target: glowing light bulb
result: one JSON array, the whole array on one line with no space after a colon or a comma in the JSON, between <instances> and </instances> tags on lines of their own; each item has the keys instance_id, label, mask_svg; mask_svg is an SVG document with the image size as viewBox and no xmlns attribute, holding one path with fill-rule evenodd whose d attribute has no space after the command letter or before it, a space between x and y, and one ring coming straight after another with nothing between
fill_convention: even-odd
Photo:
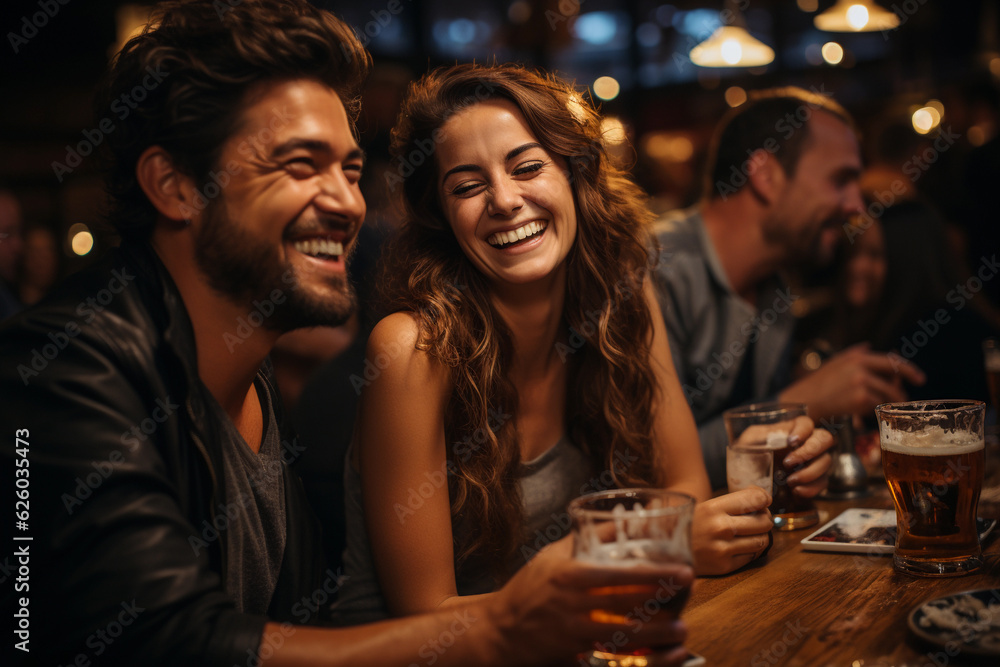
<instances>
[{"instance_id":1,"label":"glowing light bulb","mask_svg":"<svg viewBox=\"0 0 1000 667\"><path fill-rule=\"evenodd\" d=\"M734 39L727 39L721 46L721 54L724 61L729 64L734 65L739 62L742 56L742 48L738 41Z\"/></svg>"},{"instance_id":2,"label":"glowing light bulb","mask_svg":"<svg viewBox=\"0 0 1000 667\"><path fill-rule=\"evenodd\" d=\"M869 10L863 5L857 4L859 5L853 5L847 9L847 20L850 26L856 30L861 30L869 23Z\"/></svg>"}]
</instances>

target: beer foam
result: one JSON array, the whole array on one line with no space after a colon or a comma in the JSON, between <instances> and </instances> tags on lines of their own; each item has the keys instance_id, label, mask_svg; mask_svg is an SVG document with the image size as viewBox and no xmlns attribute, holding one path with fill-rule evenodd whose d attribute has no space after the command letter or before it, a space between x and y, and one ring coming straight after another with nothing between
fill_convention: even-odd
<instances>
[{"instance_id":1,"label":"beer foam","mask_svg":"<svg viewBox=\"0 0 1000 667\"><path fill-rule=\"evenodd\" d=\"M576 559L588 563L608 567L630 567L674 562L690 563L690 549L685 535L681 534L675 540L649 539L641 539L592 545L588 550L577 553Z\"/></svg>"},{"instance_id":2,"label":"beer foam","mask_svg":"<svg viewBox=\"0 0 1000 667\"><path fill-rule=\"evenodd\" d=\"M599 525L586 523L579 527L575 540L575 559L603 565L626 566L646 563L667 562L691 562L690 528L691 518L690 512L677 514L674 521L663 522L656 519L657 512L664 510L659 499L653 499L645 509L641 503L637 503L628 511L622 503L616 504L611 511L615 532L614 542L603 542Z\"/></svg>"},{"instance_id":3,"label":"beer foam","mask_svg":"<svg viewBox=\"0 0 1000 667\"><path fill-rule=\"evenodd\" d=\"M958 455L977 451L984 448L984 440L965 431L957 432L949 432L939 426L931 425L917 432L907 432L891 429L883 421L880 425L881 448L897 453L918 456L935 456Z\"/></svg>"}]
</instances>

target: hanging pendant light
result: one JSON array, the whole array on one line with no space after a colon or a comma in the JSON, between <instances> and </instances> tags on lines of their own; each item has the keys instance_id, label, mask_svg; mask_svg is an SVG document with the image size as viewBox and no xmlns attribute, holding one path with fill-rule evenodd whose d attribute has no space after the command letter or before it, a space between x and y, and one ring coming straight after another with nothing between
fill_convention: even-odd
<instances>
[{"instance_id":1,"label":"hanging pendant light","mask_svg":"<svg viewBox=\"0 0 1000 667\"><path fill-rule=\"evenodd\" d=\"M757 67L766 65L774 61L774 50L747 32L745 21L739 8L733 0L727 0L725 10L722 15L724 21L731 24L718 27L709 38L696 45L689 53L689 58L694 64L704 67L724 68L729 67Z\"/></svg>"},{"instance_id":2,"label":"hanging pendant light","mask_svg":"<svg viewBox=\"0 0 1000 667\"><path fill-rule=\"evenodd\" d=\"M716 29L710 37L693 48L688 55L694 64L704 67L755 67L770 64L774 59L774 50L755 38L745 28L734 26L723 26Z\"/></svg>"},{"instance_id":3,"label":"hanging pendant light","mask_svg":"<svg viewBox=\"0 0 1000 667\"><path fill-rule=\"evenodd\" d=\"M835 5L814 17L814 25L820 30L831 32L867 32L891 30L899 26L900 20L896 14L881 7L873 0L838 0Z\"/></svg>"}]
</instances>

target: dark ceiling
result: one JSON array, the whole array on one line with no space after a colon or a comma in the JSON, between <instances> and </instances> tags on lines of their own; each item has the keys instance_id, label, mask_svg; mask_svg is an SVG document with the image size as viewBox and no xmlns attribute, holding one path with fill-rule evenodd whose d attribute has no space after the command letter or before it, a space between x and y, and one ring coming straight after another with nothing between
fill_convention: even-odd
<instances>
[{"instance_id":1,"label":"dark ceiling","mask_svg":"<svg viewBox=\"0 0 1000 667\"><path fill-rule=\"evenodd\" d=\"M723 110L722 93L731 84L749 88L788 83L825 88L856 112L877 109L899 100L926 97L961 80L980 66L983 52L1000 51L997 34L1000 17L996 0L881 0L882 5L904 15L905 23L893 33L838 37L856 60L852 67L808 66L800 62L802 46L807 40L828 39L812 29L812 14L801 11L792 0L712 1L664 0L583 0L578 10L616 16L624 28L624 46L616 51L572 43L566 23L553 27L546 17L570 7L575 0L521 0L530 10L530 19L516 24L509 20L513 0L373 0L315 0L346 18L362 36L394 1L400 9L393 39L371 39L370 46L377 63L400 82L432 65L456 60L515 59L567 74L585 88L602 69L616 67L626 85L620 98L604 104L605 111L621 115L639 133L658 128L700 128ZM116 40L115 13L121 0L4 0L0 15L4 39L0 54L0 181L19 192L30 217L54 226L65 226L73 218L97 216L100 206L100 178L89 163L64 182L56 180L52 166L92 123L90 94L108 61L109 50ZM658 84L641 76L658 62L685 57L692 37L661 21L656 50L638 47L635 27L671 13L721 9L728 4L744 7L749 28L776 48L778 59L763 72L730 71L722 73L691 70L688 79ZM458 27L478 26L490 32L488 41L473 40L464 51L447 51L440 40L452 23ZM392 111L363 125L376 145L392 119ZM820 10L831 5L833 0L819 0Z\"/></svg>"}]
</instances>

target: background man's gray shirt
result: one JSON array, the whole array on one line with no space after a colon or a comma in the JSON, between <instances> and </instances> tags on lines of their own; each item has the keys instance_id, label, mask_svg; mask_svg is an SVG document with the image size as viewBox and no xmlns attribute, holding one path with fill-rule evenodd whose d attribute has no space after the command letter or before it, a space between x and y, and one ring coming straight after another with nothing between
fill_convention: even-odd
<instances>
[{"instance_id":1,"label":"background man's gray shirt","mask_svg":"<svg viewBox=\"0 0 1000 667\"><path fill-rule=\"evenodd\" d=\"M732 395L747 349L753 345L752 401L775 400L777 392L789 384L791 361L791 339L794 322L790 304L797 298L777 275L758 286L756 308L745 301L732 289L697 208L668 213L656 223L655 232L661 247L660 262L655 274L656 283L675 368L697 423L705 462L713 488L725 487L726 435L721 413L734 405Z\"/></svg>"}]
</instances>

